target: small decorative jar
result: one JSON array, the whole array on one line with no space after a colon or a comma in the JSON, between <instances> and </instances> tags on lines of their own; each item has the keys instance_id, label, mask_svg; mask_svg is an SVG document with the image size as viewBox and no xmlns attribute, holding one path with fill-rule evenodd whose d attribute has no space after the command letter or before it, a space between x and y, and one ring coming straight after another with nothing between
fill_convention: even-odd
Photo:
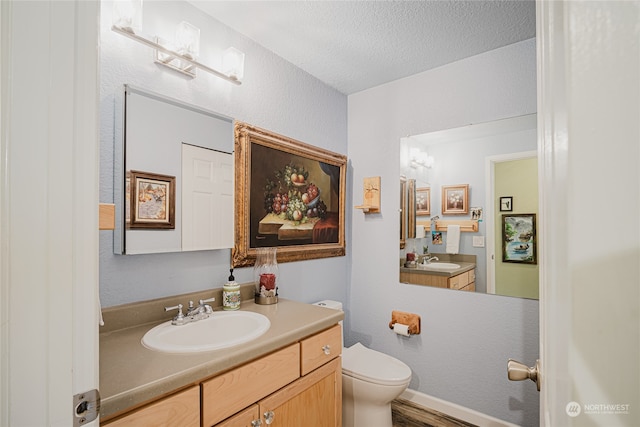
<instances>
[{"instance_id":1,"label":"small decorative jar","mask_svg":"<svg viewBox=\"0 0 640 427\"><path fill-rule=\"evenodd\" d=\"M265 305L274 304L278 302L277 298L278 294L277 280L278 272L276 249L275 247L269 247L265 248L258 248L257 251L256 261L254 267L255 299L255 303Z\"/></svg>"},{"instance_id":2,"label":"small decorative jar","mask_svg":"<svg viewBox=\"0 0 640 427\"><path fill-rule=\"evenodd\" d=\"M235 280L233 273L233 269L230 269L230 275L227 283L223 287L223 310L236 310L240 308L241 299L240 290L240 286Z\"/></svg>"}]
</instances>

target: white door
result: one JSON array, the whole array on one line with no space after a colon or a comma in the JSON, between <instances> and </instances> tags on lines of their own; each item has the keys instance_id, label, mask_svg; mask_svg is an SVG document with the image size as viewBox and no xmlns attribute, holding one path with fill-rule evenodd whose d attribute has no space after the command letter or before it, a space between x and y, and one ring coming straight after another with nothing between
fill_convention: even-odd
<instances>
[{"instance_id":1,"label":"white door","mask_svg":"<svg viewBox=\"0 0 640 427\"><path fill-rule=\"evenodd\" d=\"M233 185L234 181L233 172L233 155L182 143L182 251L228 248L234 247L234 229L228 225L233 223Z\"/></svg>"},{"instance_id":2,"label":"white door","mask_svg":"<svg viewBox=\"0 0 640 427\"><path fill-rule=\"evenodd\" d=\"M74 395L96 388L98 384L98 97L98 33L99 2L49 0L36 2L0 1L1 37L1 69L0 210L0 355L0 426L73 426L75 418L74 413ZM96 420L82 425L98 425Z\"/></svg>"},{"instance_id":3,"label":"white door","mask_svg":"<svg viewBox=\"0 0 640 427\"><path fill-rule=\"evenodd\" d=\"M541 424L547 426L640 426L640 318L640 37L640 5L638 1L543 1L537 2L538 72L538 103L542 246L540 320L542 389L541 394Z\"/></svg>"}]
</instances>

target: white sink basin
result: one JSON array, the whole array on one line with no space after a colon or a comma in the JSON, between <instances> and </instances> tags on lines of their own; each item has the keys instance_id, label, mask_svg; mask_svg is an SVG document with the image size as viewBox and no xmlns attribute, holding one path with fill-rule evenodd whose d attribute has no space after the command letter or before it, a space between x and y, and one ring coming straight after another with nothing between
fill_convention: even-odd
<instances>
[{"instance_id":1,"label":"white sink basin","mask_svg":"<svg viewBox=\"0 0 640 427\"><path fill-rule=\"evenodd\" d=\"M214 312L209 318L179 326L173 325L168 321L157 326L148 331L142 339L142 344L149 349L169 353L194 353L227 348L251 341L264 334L270 327L270 322L268 318L258 313L243 311L235 311L233 312Z\"/></svg>"},{"instance_id":2,"label":"white sink basin","mask_svg":"<svg viewBox=\"0 0 640 427\"><path fill-rule=\"evenodd\" d=\"M461 267L460 266L459 264L443 262L431 262L433 263L425 264L418 264L418 268L428 270L455 270Z\"/></svg>"}]
</instances>

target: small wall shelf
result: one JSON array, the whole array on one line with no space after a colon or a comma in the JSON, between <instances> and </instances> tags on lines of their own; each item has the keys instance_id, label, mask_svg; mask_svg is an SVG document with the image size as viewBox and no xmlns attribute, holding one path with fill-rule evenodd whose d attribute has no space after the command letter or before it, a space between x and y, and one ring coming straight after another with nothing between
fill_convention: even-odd
<instances>
[{"instance_id":1,"label":"small wall shelf","mask_svg":"<svg viewBox=\"0 0 640 427\"><path fill-rule=\"evenodd\" d=\"M365 213L379 213L380 211L381 176L375 177L369 177L363 179L364 190L363 192L364 204L362 205L355 206L356 209L361 209Z\"/></svg>"},{"instance_id":2,"label":"small wall shelf","mask_svg":"<svg viewBox=\"0 0 640 427\"><path fill-rule=\"evenodd\" d=\"M442 231L446 232L449 225L459 225L461 232L478 232L478 220L435 220L435 231ZM424 226L425 231L431 231L431 221L419 221L418 225Z\"/></svg>"},{"instance_id":3,"label":"small wall shelf","mask_svg":"<svg viewBox=\"0 0 640 427\"><path fill-rule=\"evenodd\" d=\"M99 203L99 230L115 230L115 205L111 204Z\"/></svg>"}]
</instances>

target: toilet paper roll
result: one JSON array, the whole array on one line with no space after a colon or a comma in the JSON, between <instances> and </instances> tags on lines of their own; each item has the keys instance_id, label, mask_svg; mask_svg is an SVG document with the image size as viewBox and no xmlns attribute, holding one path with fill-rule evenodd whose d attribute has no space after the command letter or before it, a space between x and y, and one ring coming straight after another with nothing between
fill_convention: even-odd
<instances>
[{"instance_id":1,"label":"toilet paper roll","mask_svg":"<svg viewBox=\"0 0 640 427\"><path fill-rule=\"evenodd\" d=\"M404 324L396 323L393 325L393 329L396 334L404 336L410 336L409 330L409 326Z\"/></svg>"}]
</instances>

